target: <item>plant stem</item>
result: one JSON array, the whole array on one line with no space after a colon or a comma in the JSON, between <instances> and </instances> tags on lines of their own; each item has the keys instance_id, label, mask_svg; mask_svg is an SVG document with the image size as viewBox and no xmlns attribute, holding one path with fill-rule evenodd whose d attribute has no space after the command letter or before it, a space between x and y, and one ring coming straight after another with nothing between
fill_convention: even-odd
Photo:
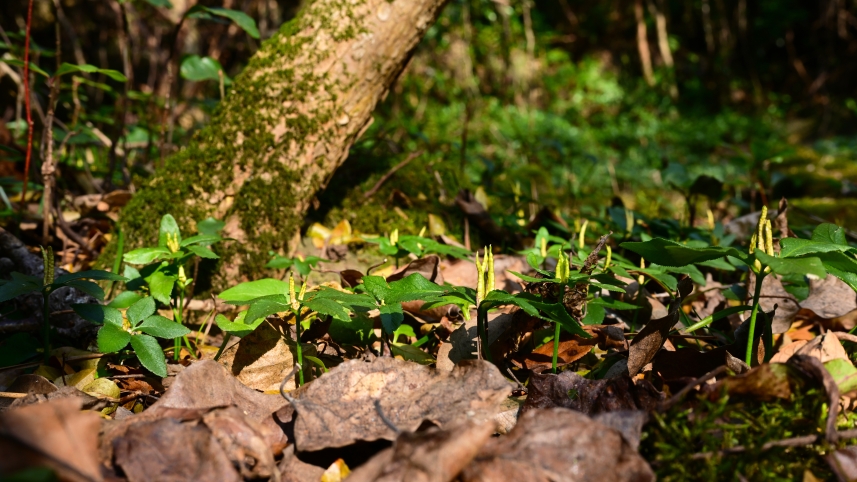
<instances>
[{"instance_id":1,"label":"plant stem","mask_svg":"<svg viewBox=\"0 0 857 482\"><path fill-rule=\"evenodd\" d=\"M492 362L491 356L489 351L487 348L487 310L477 309L477 345L478 351L481 357L490 362Z\"/></svg>"},{"instance_id":2,"label":"plant stem","mask_svg":"<svg viewBox=\"0 0 857 482\"><path fill-rule=\"evenodd\" d=\"M295 351L297 364L299 365L298 374L298 387L304 384L303 363L301 340L301 310L302 309L298 308L295 313L296 323L296 347Z\"/></svg>"},{"instance_id":3,"label":"plant stem","mask_svg":"<svg viewBox=\"0 0 857 482\"><path fill-rule=\"evenodd\" d=\"M229 340L230 340L232 335L228 332L224 334L223 340L214 358L215 361L218 361Z\"/></svg>"},{"instance_id":4,"label":"plant stem","mask_svg":"<svg viewBox=\"0 0 857 482\"><path fill-rule=\"evenodd\" d=\"M179 297L177 309L175 308L173 309L174 315L174 321L181 325L183 324L182 317L182 308L184 304L184 289L179 291ZM179 361L180 357L181 341L183 341L179 338L174 339L174 360ZM188 347L190 351L190 346L188 346Z\"/></svg>"},{"instance_id":5,"label":"plant stem","mask_svg":"<svg viewBox=\"0 0 857 482\"><path fill-rule=\"evenodd\" d=\"M555 375L557 372L558 355L559 345L560 331L561 327L559 323L555 323L554 344L553 350L552 365L552 370Z\"/></svg>"},{"instance_id":6,"label":"plant stem","mask_svg":"<svg viewBox=\"0 0 857 482\"><path fill-rule=\"evenodd\" d=\"M49 360L51 350L50 345L50 304L49 300L51 292L49 288L43 291L43 320L42 333L44 352L44 360L46 364Z\"/></svg>"},{"instance_id":7,"label":"plant stem","mask_svg":"<svg viewBox=\"0 0 857 482\"><path fill-rule=\"evenodd\" d=\"M753 348L755 336L755 328L759 307L759 301L761 293L762 284L765 276L764 269L764 265L759 271L759 274L756 275L751 317L750 316L749 335L746 349L745 362L748 366L751 364Z\"/></svg>"}]
</instances>

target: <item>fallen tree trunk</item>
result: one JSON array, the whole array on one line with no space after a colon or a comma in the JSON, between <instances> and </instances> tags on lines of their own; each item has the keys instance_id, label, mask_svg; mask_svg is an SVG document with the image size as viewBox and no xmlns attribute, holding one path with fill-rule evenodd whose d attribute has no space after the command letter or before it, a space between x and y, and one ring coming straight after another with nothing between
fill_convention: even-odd
<instances>
[{"instance_id":1,"label":"fallen tree trunk","mask_svg":"<svg viewBox=\"0 0 857 482\"><path fill-rule=\"evenodd\" d=\"M248 277L258 277L271 251L287 252L300 227L303 215L317 191L325 186L336 169L345 161L350 146L371 123L373 110L402 71L426 30L433 24L447 0L315 0L271 38L265 42L233 84L208 126L196 135L190 144L168 159L166 163L123 210L119 223L132 247L155 242L159 216L171 212L191 232L194 221L211 216L227 222L223 234L238 241L227 244L221 267L213 279L215 287Z\"/></svg>"}]
</instances>

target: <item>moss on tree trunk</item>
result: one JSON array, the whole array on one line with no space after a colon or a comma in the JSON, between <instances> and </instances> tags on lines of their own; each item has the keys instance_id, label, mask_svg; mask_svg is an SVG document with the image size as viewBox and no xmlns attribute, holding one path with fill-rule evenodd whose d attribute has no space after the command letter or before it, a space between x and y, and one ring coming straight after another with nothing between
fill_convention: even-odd
<instances>
[{"instance_id":1,"label":"moss on tree trunk","mask_svg":"<svg viewBox=\"0 0 857 482\"><path fill-rule=\"evenodd\" d=\"M132 247L155 242L159 216L171 212L188 229L198 220L211 216L226 221L224 235L238 241L226 244L223 260L213 282L217 288L244 278L257 277L268 258L268 250L287 251L300 227L303 215L316 192L324 186L347 157L349 147L371 123L371 113L403 69L427 28L431 26L447 0L315 0L263 45L234 83L209 124L195 136L192 142L170 158L122 212L119 223Z\"/></svg>"}]
</instances>

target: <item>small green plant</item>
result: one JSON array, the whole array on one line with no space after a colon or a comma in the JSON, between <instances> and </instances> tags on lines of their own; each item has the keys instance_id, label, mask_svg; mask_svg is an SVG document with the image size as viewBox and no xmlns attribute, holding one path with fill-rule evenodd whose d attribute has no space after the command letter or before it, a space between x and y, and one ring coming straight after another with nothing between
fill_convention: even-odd
<instances>
[{"instance_id":1,"label":"small green plant","mask_svg":"<svg viewBox=\"0 0 857 482\"><path fill-rule=\"evenodd\" d=\"M756 330L762 282L767 275L797 276L813 278L823 278L830 274L839 278L853 289L857 290L857 260L853 257L857 250L846 243L844 229L832 224L821 224L813 231L811 239L785 238L780 240L780 254L775 253L771 225L767 217L767 209L763 208L756 231L752 237L748 251L744 252L732 247L710 246L701 241L684 245L661 238L655 238L641 242L622 242L622 247L664 267L689 268L698 265L718 266L728 260L728 264L745 266L747 270L755 275L755 287L751 305L733 308L734 312L751 309L750 332L745 358L746 363L751 364L753 351L752 346ZM766 357L773 356L771 320L765 317L762 333ZM692 326L696 330L723 316L727 309Z\"/></svg>"},{"instance_id":2,"label":"small green plant","mask_svg":"<svg viewBox=\"0 0 857 482\"><path fill-rule=\"evenodd\" d=\"M266 268L288 270L292 268L300 274L304 280L318 264L327 260L316 256L311 256L303 257L299 255L292 258L282 256L272 251L268 254L274 257L265 265Z\"/></svg>"},{"instance_id":3,"label":"small green plant","mask_svg":"<svg viewBox=\"0 0 857 482\"><path fill-rule=\"evenodd\" d=\"M103 300L104 292L100 286L90 280L127 281L124 277L103 270L92 270L75 273L71 273L55 278L55 262L52 247L42 248L44 268L44 277L40 278L16 272L11 273L12 280L0 280L0 303L35 292L41 292L43 298L42 327L41 334L45 361L49 358L51 349L50 342L50 295L59 288L70 287L77 289L99 300ZM83 305L87 306L99 306L97 305Z\"/></svg>"},{"instance_id":4,"label":"small green plant","mask_svg":"<svg viewBox=\"0 0 857 482\"><path fill-rule=\"evenodd\" d=\"M99 350L103 353L115 353L125 348L129 343L140 362L146 369L161 377L167 377L167 371L164 353L155 337L164 339L177 340L191 332L184 326L155 313L156 305L154 298L147 296L138 300L126 309L125 316L116 307L97 305L78 305L74 311L90 321L104 325L99 329L97 340Z\"/></svg>"},{"instance_id":5,"label":"small green plant","mask_svg":"<svg viewBox=\"0 0 857 482\"><path fill-rule=\"evenodd\" d=\"M186 298L194 280L187 275L186 269L192 260L195 271L200 259L217 259L218 255L209 248L223 239L217 234L224 224L211 218L197 223L198 234L184 239L175 218L169 214L165 214L160 221L158 245L136 249L124 254L123 259L127 264L142 265L140 269L126 265L124 273L129 280L126 286L129 290L147 292L155 300L171 307L175 323L183 324L183 314ZM112 305L117 308L127 307L141 298L140 294L126 292L118 294ZM174 355L178 360L181 340L183 340L192 355L194 352L187 337L175 340Z\"/></svg>"},{"instance_id":6,"label":"small green plant","mask_svg":"<svg viewBox=\"0 0 857 482\"><path fill-rule=\"evenodd\" d=\"M399 264L399 259L410 254L419 258L432 254L444 256L450 256L460 259L468 259L471 254L468 250L459 247L443 244L430 238L423 237L426 228L423 228L419 234L415 236L411 235L399 235L398 229L394 229L388 238L381 237L368 239L367 242L378 244L380 252L388 256L393 256L396 261L396 268Z\"/></svg>"}]
</instances>

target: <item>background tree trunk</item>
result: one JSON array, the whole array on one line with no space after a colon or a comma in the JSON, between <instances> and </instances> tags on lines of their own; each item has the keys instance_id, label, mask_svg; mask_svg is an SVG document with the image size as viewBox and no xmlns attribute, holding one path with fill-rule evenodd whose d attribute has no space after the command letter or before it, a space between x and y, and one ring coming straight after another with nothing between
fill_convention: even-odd
<instances>
[{"instance_id":1,"label":"background tree trunk","mask_svg":"<svg viewBox=\"0 0 857 482\"><path fill-rule=\"evenodd\" d=\"M195 136L193 142L172 156L123 211L119 223L132 247L155 242L159 217L170 212L187 232L192 232L195 221L211 216L226 221L224 235L237 241L225 243L222 265L214 277L215 287L245 277L256 277L269 258L268 250L287 252L301 225L302 215L319 189L323 188L348 155L349 148L371 123L373 110L402 71L426 30L433 24L447 0L316 0L265 42L233 84L207 127Z\"/></svg>"}]
</instances>

